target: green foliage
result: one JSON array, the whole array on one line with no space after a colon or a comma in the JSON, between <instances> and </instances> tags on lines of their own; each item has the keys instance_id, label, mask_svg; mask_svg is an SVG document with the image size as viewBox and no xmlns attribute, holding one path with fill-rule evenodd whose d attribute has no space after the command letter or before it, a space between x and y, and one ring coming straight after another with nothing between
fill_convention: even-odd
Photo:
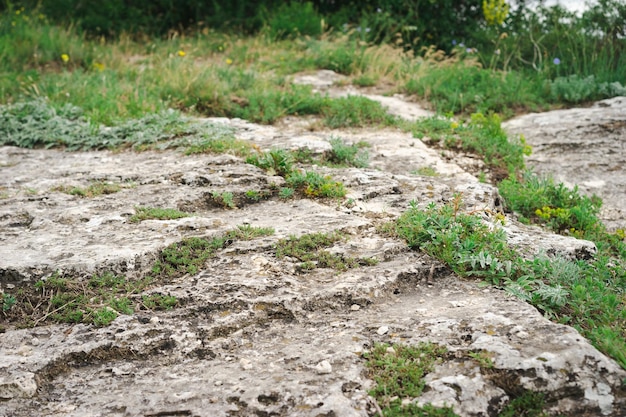
<instances>
[{"instance_id":1,"label":"green foliage","mask_svg":"<svg viewBox=\"0 0 626 417\"><path fill-rule=\"evenodd\" d=\"M561 183L557 184L550 178L543 178L527 171L519 180L515 178L509 178L501 182L499 186L500 192L507 202L508 206L523 216L520 220L543 224L558 232L567 232L580 237L586 236L590 233L596 233L602 226L598 216L602 201L596 196L590 197L580 194L577 187L570 189Z\"/></svg>"},{"instance_id":2,"label":"green foliage","mask_svg":"<svg viewBox=\"0 0 626 417\"><path fill-rule=\"evenodd\" d=\"M215 255L217 251L231 244L237 239L248 240L261 236L270 235L274 233L274 229L264 228L257 228L247 225L243 225L220 236L217 236L209 239L197 237L186 238L181 241L170 245L161 251L152 269L152 275L156 277L163 277L169 279L187 274L193 275L197 273L207 260Z\"/></svg>"},{"instance_id":3,"label":"green foliage","mask_svg":"<svg viewBox=\"0 0 626 417\"><path fill-rule=\"evenodd\" d=\"M17 301L15 297L11 294L3 293L2 295L2 299L0 300L2 303L2 310L3 312L7 312L15 305Z\"/></svg>"},{"instance_id":4,"label":"green foliage","mask_svg":"<svg viewBox=\"0 0 626 417\"><path fill-rule=\"evenodd\" d=\"M159 294L152 294L150 295L146 295L142 297L142 303L147 309L152 310L171 310L179 304L179 301L176 297Z\"/></svg>"},{"instance_id":5,"label":"green foliage","mask_svg":"<svg viewBox=\"0 0 626 417\"><path fill-rule=\"evenodd\" d=\"M597 82L593 74L583 78L575 74L567 77L558 77L549 83L551 99L555 102L578 103L622 95L626 95L626 88L616 81L611 83L605 82Z\"/></svg>"},{"instance_id":6,"label":"green foliage","mask_svg":"<svg viewBox=\"0 0 626 417\"><path fill-rule=\"evenodd\" d=\"M474 153L482 157L487 166L491 169L492 173L496 180L501 180L524 168L524 156L530 154L531 150L522 135L517 141L511 141L501 126L501 118L496 114L490 114L474 113L468 123L458 122L439 116L419 120L412 124L408 124L407 128L411 130L414 136L428 143L441 147L461 150Z\"/></svg>"},{"instance_id":7,"label":"green foliage","mask_svg":"<svg viewBox=\"0 0 626 417\"><path fill-rule=\"evenodd\" d=\"M551 319L574 326L599 349L612 357L626 368L626 309L621 307L626 286L626 269L624 265L624 242L607 241L606 234L594 229L593 234L597 239L600 255L592 261L576 261L538 256L533 259L526 259L509 247L503 229L489 227L479 216L460 213L461 204L459 196L450 204L438 207L432 204L421 210L414 203L396 222L396 234L407 241L408 247L421 250L441 260L461 276L478 277L535 306ZM616 255L620 258L610 258Z\"/></svg>"},{"instance_id":8,"label":"green foliage","mask_svg":"<svg viewBox=\"0 0 626 417\"><path fill-rule=\"evenodd\" d=\"M205 135L212 133L213 125L189 122L178 113L171 111L149 115L137 120L131 120L114 127L92 125L84 118L82 109L66 104L57 109L41 98L35 100L0 106L0 145L10 145L28 148L43 147L64 147L69 150L110 149L128 146L138 149L145 149L151 147L173 147L197 145L198 139L194 142L189 136L182 140L181 136ZM216 127L217 137L231 133Z\"/></svg>"},{"instance_id":9,"label":"green foliage","mask_svg":"<svg viewBox=\"0 0 626 417\"><path fill-rule=\"evenodd\" d=\"M348 96L329 101L327 106L322 109L322 113L326 125L331 128L354 127L362 126L370 124L391 125L395 124L395 119L387 113L380 103L361 96Z\"/></svg>"},{"instance_id":10,"label":"green foliage","mask_svg":"<svg viewBox=\"0 0 626 417\"><path fill-rule=\"evenodd\" d=\"M291 174L294 169L293 165L294 159L293 155L288 151L281 149L274 149L266 153L253 154L246 159L246 162L268 171L268 175L277 175L285 177Z\"/></svg>"},{"instance_id":11,"label":"green foliage","mask_svg":"<svg viewBox=\"0 0 626 417\"><path fill-rule=\"evenodd\" d=\"M324 154L324 162L339 166L352 166L360 168L365 168L368 164L369 155L366 148L368 144L364 142L348 145L340 138L334 137L329 140L332 147L332 149Z\"/></svg>"},{"instance_id":12,"label":"green foliage","mask_svg":"<svg viewBox=\"0 0 626 417\"><path fill-rule=\"evenodd\" d=\"M408 94L414 94L428 101L434 109L441 113L458 113L469 114L477 112L487 113L498 112L511 117L516 111L523 110L536 111L547 107L543 77L530 73L523 73L515 71L501 72L483 68L472 63L461 62L439 65L434 64L419 77L409 79L404 88Z\"/></svg>"},{"instance_id":13,"label":"green foliage","mask_svg":"<svg viewBox=\"0 0 626 417\"><path fill-rule=\"evenodd\" d=\"M307 234L300 237L291 236L287 239L281 239L276 246L276 256L280 258L285 257L292 257L301 261L300 270L309 270L317 268L330 268L342 271L352 268L375 265L377 261L371 258L355 258L329 252L323 249L331 247L337 242L344 240L345 236L338 232L332 232L328 233L321 233Z\"/></svg>"},{"instance_id":14,"label":"green foliage","mask_svg":"<svg viewBox=\"0 0 626 417\"><path fill-rule=\"evenodd\" d=\"M179 219L180 218L188 217L191 215L188 213L182 212L175 209L167 209L148 207L135 207L135 214L129 218L129 221L135 223L150 219L165 220Z\"/></svg>"},{"instance_id":15,"label":"green foliage","mask_svg":"<svg viewBox=\"0 0 626 417\"><path fill-rule=\"evenodd\" d=\"M302 193L307 197L316 198L341 198L346 195L346 191L342 183L340 182L333 181L330 176L324 176L312 171L300 172L302 171L295 171L286 178L286 182L289 187Z\"/></svg>"},{"instance_id":16,"label":"green foliage","mask_svg":"<svg viewBox=\"0 0 626 417\"><path fill-rule=\"evenodd\" d=\"M237 208L237 207L234 201L234 196L232 192L225 191L223 192L212 192L211 196L212 196L213 201L224 208L233 209Z\"/></svg>"},{"instance_id":17,"label":"green foliage","mask_svg":"<svg viewBox=\"0 0 626 417\"><path fill-rule=\"evenodd\" d=\"M106 182L96 182L91 184L87 188L64 186L59 186L52 189L53 191L57 191L81 197L90 198L96 197L102 195L113 194L122 190L123 186L119 184L114 184Z\"/></svg>"},{"instance_id":18,"label":"green foliage","mask_svg":"<svg viewBox=\"0 0 626 417\"><path fill-rule=\"evenodd\" d=\"M530 391L525 391L523 394L509 402L499 415L501 417L517 417L521 415L531 417L547 417L548 414L543 411L545 402L545 396L541 393Z\"/></svg>"},{"instance_id":19,"label":"green foliage","mask_svg":"<svg viewBox=\"0 0 626 417\"><path fill-rule=\"evenodd\" d=\"M391 346L387 344L376 344L371 351L363 353L369 376L377 383L370 393L382 407L384 416L419 416L424 417L431 416L452 417L456 416L451 408L438 409L429 405L422 408L414 404L402 408L401 403L404 398L411 399L421 396L425 386L424 377L433 370L435 365L443 361L447 352L446 348L430 343L421 343L416 346L397 344Z\"/></svg>"},{"instance_id":20,"label":"green foliage","mask_svg":"<svg viewBox=\"0 0 626 417\"><path fill-rule=\"evenodd\" d=\"M311 2L306 1L302 3L296 2L283 3L276 9L272 12L270 17L266 19L267 31L272 39L292 38L298 36L319 36L322 31L322 19L315 9Z\"/></svg>"}]
</instances>

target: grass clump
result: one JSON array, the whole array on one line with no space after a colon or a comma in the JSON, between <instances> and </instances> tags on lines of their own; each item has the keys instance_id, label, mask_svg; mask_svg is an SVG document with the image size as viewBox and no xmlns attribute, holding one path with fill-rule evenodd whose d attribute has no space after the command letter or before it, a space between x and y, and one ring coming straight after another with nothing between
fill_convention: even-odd
<instances>
[{"instance_id":1,"label":"grass clump","mask_svg":"<svg viewBox=\"0 0 626 417\"><path fill-rule=\"evenodd\" d=\"M323 162L335 166L353 166L359 168L364 168L368 166L369 155L367 151L369 144L365 142L361 142L354 144L348 144L338 137L332 137L329 141L332 147L330 151L325 152L323 159Z\"/></svg>"},{"instance_id":2,"label":"grass clump","mask_svg":"<svg viewBox=\"0 0 626 417\"><path fill-rule=\"evenodd\" d=\"M209 239L205 238L195 237L187 238L171 245L162 250L152 269L151 274L156 277L165 278L169 279L187 274L196 274L208 259L214 256L218 250L225 248L236 240L250 240L258 237L272 235L275 231L270 228L259 228L248 225L242 225L221 235Z\"/></svg>"},{"instance_id":3,"label":"grass clump","mask_svg":"<svg viewBox=\"0 0 626 417\"><path fill-rule=\"evenodd\" d=\"M338 128L357 127L371 124L386 125L394 125L396 122L393 116L390 116L381 104L377 102L361 96L349 96L328 101L327 106L322 109L322 114L324 117L324 123L329 127L334 129Z\"/></svg>"},{"instance_id":4,"label":"grass clump","mask_svg":"<svg viewBox=\"0 0 626 417\"><path fill-rule=\"evenodd\" d=\"M159 220L172 220L191 216L190 214L174 209L168 209L149 207L135 207L136 213L128 219L131 222L136 223L140 222L144 220L154 219Z\"/></svg>"},{"instance_id":5,"label":"grass clump","mask_svg":"<svg viewBox=\"0 0 626 417\"><path fill-rule=\"evenodd\" d=\"M608 244L599 246L599 255L594 259L588 261L551 258L541 254L528 260L508 245L503 229L489 227L479 216L460 213L460 196L450 204L438 207L432 204L421 210L415 203L396 222L396 233L407 241L408 247L421 250L447 264L454 272L464 277L477 277L535 306L545 315L552 320L575 327L601 351L615 359L622 367L626 368L626 309L623 305L623 297L626 284L626 270L622 258L611 257Z\"/></svg>"},{"instance_id":6,"label":"grass clump","mask_svg":"<svg viewBox=\"0 0 626 417\"><path fill-rule=\"evenodd\" d=\"M402 406L402 399L413 399L419 397L423 392L425 385L424 377L434 370L435 365L442 363L447 353L446 348L432 343L421 343L416 346L397 344L391 346L387 344L376 344L371 351L362 353L365 359L369 377L376 381L376 386L370 392L382 409L384 416L457 417L452 408L438 408L428 405L420 407L415 404Z\"/></svg>"},{"instance_id":7,"label":"grass clump","mask_svg":"<svg viewBox=\"0 0 626 417\"><path fill-rule=\"evenodd\" d=\"M301 270L309 270L317 268L329 268L341 271L360 266L367 266L374 265L378 262L372 258L354 258L332 253L324 249L331 247L336 243L345 240L345 236L338 232L331 232L327 233L319 233L307 234L300 237L291 236L286 239L281 239L276 246L276 256L280 258L285 257L291 257L303 262L299 265Z\"/></svg>"},{"instance_id":8,"label":"grass clump","mask_svg":"<svg viewBox=\"0 0 626 417\"><path fill-rule=\"evenodd\" d=\"M106 182L94 182L85 188L77 187L65 186L61 186L53 188L53 191L57 191L85 198L91 198L103 195L113 194L118 192L122 190L123 185L118 184L114 184Z\"/></svg>"},{"instance_id":9,"label":"grass clump","mask_svg":"<svg viewBox=\"0 0 626 417\"><path fill-rule=\"evenodd\" d=\"M448 149L459 150L474 153L481 156L497 181L502 180L524 168L524 156L530 154L531 148L527 145L523 136L516 141L510 141L506 133L501 126L501 118L496 114L490 114L474 113L468 122L464 123L437 116L420 120L406 126L412 132L415 137L424 141L429 144Z\"/></svg>"}]
</instances>

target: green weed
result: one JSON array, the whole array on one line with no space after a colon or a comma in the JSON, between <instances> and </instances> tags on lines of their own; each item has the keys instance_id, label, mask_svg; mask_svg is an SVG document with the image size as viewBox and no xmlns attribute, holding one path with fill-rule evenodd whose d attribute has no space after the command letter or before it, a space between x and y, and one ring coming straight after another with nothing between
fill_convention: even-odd
<instances>
[{"instance_id":1,"label":"green weed","mask_svg":"<svg viewBox=\"0 0 626 417\"><path fill-rule=\"evenodd\" d=\"M129 221L135 223L150 219L165 220L170 220L182 218L191 216L189 213L182 212L175 209L167 209L148 207L135 207L136 213L128 219Z\"/></svg>"},{"instance_id":2,"label":"green weed","mask_svg":"<svg viewBox=\"0 0 626 417\"><path fill-rule=\"evenodd\" d=\"M52 189L53 191L57 191L72 195L75 195L80 197L91 198L102 195L112 194L121 191L123 185L117 184L113 184L105 182L95 182L85 188L77 187L63 186L59 186Z\"/></svg>"},{"instance_id":3,"label":"green weed","mask_svg":"<svg viewBox=\"0 0 626 417\"><path fill-rule=\"evenodd\" d=\"M342 183L335 181L329 176L324 176L312 171L300 172L302 171L295 171L286 178L286 182L289 187L301 192L307 197L316 198L341 198L346 195L346 191Z\"/></svg>"},{"instance_id":4,"label":"green weed","mask_svg":"<svg viewBox=\"0 0 626 417\"><path fill-rule=\"evenodd\" d=\"M521 415L531 417L548 417L548 413L544 412L545 398L544 394L530 391L525 391L523 394L512 400L508 403L499 415L501 417L516 417Z\"/></svg>"},{"instance_id":5,"label":"green weed","mask_svg":"<svg viewBox=\"0 0 626 417\"><path fill-rule=\"evenodd\" d=\"M423 166L425 167L421 167L416 170L412 171L411 173L416 175L432 177L437 177L441 175L436 171L436 169L430 166Z\"/></svg>"},{"instance_id":6,"label":"green weed","mask_svg":"<svg viewBox=\"0 0 626 417\"><path fill-rule=\"evenodd\" d=\"M347 96L349 97L339 98L328 102L328 106L322 108L322 114L324 117L324 123L329 127L335 129L335 128L356 127L373 124L380 125L394 125L396 122L394 118L387 113L380 103L360 96Z\"/></svg>"},{"instance_id":7,"label":"green weed","mask_svg":"<svg viewBox=\"0 0 626 417\"><path fill-rule=\"evenodd\" d=\"M179 304L179 301L176 297L159 294L154 294L150 295L142 296L142 305L149 310L171 310Z\"/></svg>"},{"instance_id":8,"label":"green weed","mask_svg":"<svg viewBox=\"0 0 626 417\"><path fill-rule=\"evenodd\" d=\"M324 155L323 161L335 166L352 166L360 168L365 168L368 164L369 155L367 151L368 144L364 142L360 142L356 144L347 144L340 138L336 137L332 137L329 141L332 147L330 151L327 151Z\"/></svg>"},{"instance_id":9,"label":"green weed","mask_svg":"<svg viewBox=\"0 0 626 417\"><path fill-rule=\"evenodd\" d=\"M225 191L223 192L212 192L211 196L212 196L213 201L219 205L229 209L233 209L237 208L237 207L234 201L234 196L232 192Z\"/></svg>"},{"instance_id":10,"label":"green weed","mask_svg":"<svg viewBox=\"0 0 626 417\"><path fill-rule=\"evenodd\" d=\"M626 326L626 309L622 308L626 273L622 258L610 260L615 251L609 244L599 245L600 255L595 259L588 261L573 261L557 258L553 259L540 255L532 259L526 259L507 244L506 236L502 229L488 227L479 216L460 213L460 196L450 204L438 207L432 204L421 210L414 204L397 220L395 233L406 240L409 247L420 250L443 261L455 272L461 276L480 278L535 306L550 319L574 326L600 350L609 355L626 368Z\"/></svg>"},{"instance_id":11,"label":"green weed","mask_svg":"<svg viewBox=\"0 0 626 417\"><path fill-rule=\"evenodd\" d=\"M317 233L304 235L300 237L291 236L287 239L281 239L276 246L276 256L280 258L285 257L292 257L301 260L300 269L305 270L309 270L317 268L329 268L341 271L360 266L366 266L375 265L377 261L371 258L359 258L347 257L324 250L324 248L332 247L335 243L344 240L345 236L337 232L329 233Z\"/></svg>"},{"instance_id":12,"label":"green weed","mask_svg":"<svg viewBox=\"0 0 626 417\"><path fill-rule=\"evenodd\" d=\"M403 399L412 399L420 396L424 390L425 384L424 377L433 370L436 364L442 363L447 353L446 348L435 344L427 343L421 343L416 346L397 344L391 346L387 344L376 344L371 351L363 353L369 377L376 381L376 386L369 392L382 407L384 416L431 416L452 417L456 416L451 408L438 409L429 405L423 408L413 404L403 408L401 404Z\"/></svg>"},{"instance_id":13,"label":"green weed","mask_svg":"<svg viewBox=\"0 0 626 417\"><path fill-rule=\"evenodd\" d=\"M496 114L485 115L480 113L472 114L469 121L465 123L438 116L420 120L404 127L411 131L415 137L435 146L451 149L457 149L474 153L482 157L497 181L504 179L524 168L524 156L530 154L531 148L527 145L523 136L514 141L509 140L508 136L501 126L501 118Z\"/></svg>"},{"instance_id":14,"label":"green weed","mask_svg":"<svg viewBox=\"0 0 626 417\"><path fill-rule=\"evenodd\" d=\"M247 225L243 225L220 236L214 237L209 239L197 237L186 238L180 242L175 243L162 250L152 269L152 276L157 277L161 277L169 279L186 274L196 274L208 259L215 255L217 251L231 244L235 239L248 240L262 236L270 235L274 233L273 229L265 228L257 228Z\"/></svg>"}]
</instances>

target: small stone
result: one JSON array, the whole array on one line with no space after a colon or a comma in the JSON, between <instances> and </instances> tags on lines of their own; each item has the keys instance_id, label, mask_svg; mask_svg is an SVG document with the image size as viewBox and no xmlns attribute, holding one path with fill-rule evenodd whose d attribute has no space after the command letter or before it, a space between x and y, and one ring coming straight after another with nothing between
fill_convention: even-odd
<instances>
[{"instance_id":1,"label":"small stone","mask_svg":"<svg viewBox=\"0 0 626 417\"><path fill-rule=\"evenodd\" d=\"M150 318L150 323L153 324L158 324L160 321L159 317L155 316L154 316Z\"/></svg>"},{"instance_id":2,"label":"small stone","mask_svg":"<svg viewBox=\"0 0 626 417\"><path fill-rule=\"evenodd\" d=\"M357 304L352 304L350 308L351 311L356 311L360 310L361 307Z\"/></svg>"},{"instance_id":3,"label":"small stone","mask_svg":"<svg viewBox=\"0 0 626 417\"><path fill-rule=\"evenodd\" d=\"M379 327L376 333L379 335L383 335L387 333L389 331L389 327L387 326L382 326L380 327Z\"/></svg>"},{"instance_id":4,"label":"small stone","mask_svg":"<svg viewBox=\"0 0 626 417\"><path fill-rule=\"evenodd\" d=\"M317 373L321 375L324 374L330 374L332 371L332 367L330 363L326 360L323 360L315 366L315 369Z\"/></svg>"},{"instance_id":5,"label":"small stone","mask_svg":"<svg viewBox=\"0 0 626 417\"><path fill-rule=\"evenodd\" d=\"M253 368L252 364L250 360L245 358L241 358L239 362L243 370L249 370Z\"/></svg>"},{"instance_id":6,"label":"small stone","mask_svg":"<svg viewBox=\"0 0 626 417\"><path fill-rule=\"evenodd\" d=\"M214 383L215 386L219 386L223 385L223 381L219 380L216 380Z\"/></svg>"},{"instance_id":7,"label":"small stone","mask_svg":"<svg viewBox=\"0 0 626 417\"><path fill-rule=\"evenodd\" d=\"M425 303L425 299L421 299L420 298L419 303Z\"/></svg>"},{"instance_id":8,"label":"small stone","mask_svg":"<svg viewBox=\"0 0 626 417\"><path fill-rule=\"evenodd\" d=\"M394 348L390 346L390 347L387 348L386 351L387 354L395 354L396 352Z\"/></svg>"}]
</instances>

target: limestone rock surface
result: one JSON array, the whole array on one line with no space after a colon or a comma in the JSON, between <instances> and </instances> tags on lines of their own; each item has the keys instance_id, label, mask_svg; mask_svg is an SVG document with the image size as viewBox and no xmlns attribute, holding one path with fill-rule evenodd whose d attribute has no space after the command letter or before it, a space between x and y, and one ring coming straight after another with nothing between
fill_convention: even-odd
<instances>
[{"instance_id":1,"label":"limestone rock surface","mask_svg":"<svg viewBox=\"0 0 626 417\"><path fill-rule=\"evenodd\" d=\"M0 147L0 182L7 197L0 200L0 284L3 290L29 285L60 270L85 278L99 271L112 271L133 278L141 277L163 247L191 236L211 237L242 224L275 228L275 235L247 241L236 241L207 262L198 273L185 275L148 291L176 296L182 304L173 310L120 316L107 327L55 324L26 329L7 328L0 336L0 416L374 416L377 408L367 391L373 387L361 354L378 342L403 343L434 342L446 346L451 354L427 378L427 390L416 402L451 405L459 416L496 416L504 403L524 389L545 393L551 416L626 416L625 370L596 350L574 329L548 321L533 307L498 290L480 287L477 282L459 279L434 259L408 249L403 241L379 233L379 226L403 213L413 200L419 205L448 202L456 192L463 192L464 210L484 213L486 222L503 207L496 188L479 182L471 173L409 135L392 129L311 132L298 126L263 127L239 120L213 119L232 127L239 139L251 141L261 149L306 147L323 152L331 136L370 143L370 168L306 167L344 182L352 203L274 198L251 201L244 198L247 191L264 191L283 180L229 155L184 155L175 151L151 152L79 152ZM273 250L277 240L296 234L341 230L349 237L330 250L345 255L377 258L379 264L340 272L328 269L302 270L294 259L276 257ZM530 253L535 250L577 258L593 256L594 244L523 226L510 217L506 222L510 243ZM175 220L128 221L137 206L172 208L192 212L194 216ZM58 187L87 186L97 180L123 184L119 192L87 198L60 192ZM232 191L237 208L228 210L214 203L212 194ZM494 365L486 370L467 354L487 351ZM423 166L433 167L439 175L433 178L414 173Z\"/></svg>"}]
</instances>

